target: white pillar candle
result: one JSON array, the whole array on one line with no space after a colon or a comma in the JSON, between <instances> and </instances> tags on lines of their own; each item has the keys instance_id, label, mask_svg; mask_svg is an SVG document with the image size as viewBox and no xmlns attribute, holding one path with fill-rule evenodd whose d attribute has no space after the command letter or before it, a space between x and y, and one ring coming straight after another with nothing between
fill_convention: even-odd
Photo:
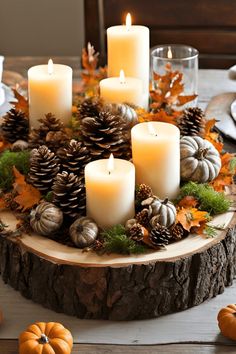
<instances>
[{"instance_id":1,"label":"white pillar candle","mask_svg":"<svg viewBox=\"0 0 236 354\"><path fill-rule=\"evenodd\" d=\"M50 113L54 114L58 118L66 125L69 121L72 113L72 70L69 66L58 64L54 64L50 58L48 65L40 65L32 67L28 70L28 79L29 101L29 115L31 127L36 128L39 126L38 119L42 118L45 114Z\"/></svg>"},{"instance_id":2,"label":"white pillar candle","mask_svg":"<svg viewBox=\"0 0 236 354\"><path fill-rule=\"evenodd\" d=\"M113 155L111 155L110 159L104 159L93 161L86 165L85 170L86 203L87 209L87 215L95 220L96 223L102 228L106 229L118 224L124 224L129 219L134 217L135 212L134 205L135 183L135 169L133 163L120 159L113 159Z\"/></svg>"},{"instance_id":3,"label":"white pillar candle","mask_svg":"<svg viewBox=\"0 0 236 354\"><path fill-rule=\"evenodd\" d=\"M140 106L142 105L142 94L143 96L142 87L142 81L136 78L126 77L122 69L120 72L120 77L113 77L105 79L100 81L100 97L107 103L121 103L125 102Z\"/></svg>"},{"instance_id":4,"label":"white pillar candle","mask_svg":"<svg viewBox=\"0 0 236 354\"><path fill-rule=\"evenodd\" d=\"M143 98L141 106L148 109L149 93L149 29L144 26L131 25L131 19L128 13L126 20L126 25L114 26L107 29L108 64L108 77L118 77L121 67L129 77L135 77L141 79L143 83Z\"/></svg>"},{"instance_id":5,"label":"white pillar candle","mask_svg":"<svg viewBox=\"0 0 236 354\"><path fill-rule=\"evenodd\" d=\"M178 128L171 124L160 122L148 122L138 124L132 128L131 133L133 162L135 166L136 174L136 184L145 183L151 187L155 195L163 199L168 196L171 199L176 197L179 191L180 179L180 132Z\"/></svg>"}]
</instances>

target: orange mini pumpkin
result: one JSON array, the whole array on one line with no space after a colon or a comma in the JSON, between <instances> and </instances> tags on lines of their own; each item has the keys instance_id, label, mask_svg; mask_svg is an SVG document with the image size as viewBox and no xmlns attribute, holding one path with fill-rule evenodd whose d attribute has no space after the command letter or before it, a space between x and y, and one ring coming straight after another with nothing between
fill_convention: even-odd
<instances>
[{"instance_id":1,"label":"orange mini pumpkin","mask_svg":"<svg viewBox=\"0 0 236 354\"><path fill-rule=\"evenodd\" d=\"M39 322L29 326L19 337L19 354L70 354L73 344L73 339L70 331L65 328L62 324L54 322L45 323L43 322Z\"/></svg>"},{"instance_id":2,"label":"orange mini pumpkin","mask_svg":"<svg viewBox=\"0 0 236 354\"><path fill-rule=\"evenodd\" d=\"M226 307L221 309L218 314L217 318L218 322L218 325L221 331L224 336L234 340L236 340L236 306L235 304L231 304Z\"/></svg>"}]
</instances>

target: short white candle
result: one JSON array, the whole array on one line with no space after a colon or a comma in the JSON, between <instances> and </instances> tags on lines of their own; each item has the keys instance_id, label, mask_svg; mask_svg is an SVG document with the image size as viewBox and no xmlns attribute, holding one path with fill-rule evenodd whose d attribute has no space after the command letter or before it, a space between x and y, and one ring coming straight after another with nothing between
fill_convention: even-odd
<instances>
[{"instance_id":1,"label":"short white candle","mask_svg":"<svg viewBox=\"0 0 236 354\"><path fill-rule=\"evenodd\" d=\"M65 124L67 124L71 118L72 104L72 70L69 66L58 64L54 64L50 58L48 65L39 65L32 67L28 70L29 107L30 126L36 129L39 125L38 119L42 118L45 114L50 113L54 114L58 118Z\"/></svg>"},{"instance_id":2,"label":"short white candle","mask_svg":"<svg viewBox=\"0 0 236 354\"><path fill-rule=\"evenodd\" d=\"M120 72L120 77L113 77L105 79L100 81L100 97L107 103L121 103L125 102L133 104L138 106L142 106L142 94L143 96L142 87L142 82L140 79L128 77L125 77L125 73L122 69Z\"/></svg>"},{"instance_id":3,"label":"short white candle","mask_svg":"<svg viewBox=\"0 0 236 354\"><path fill-rule=\"evenodd\" d=\"M133 163L120 159L113 159L113 155L108 159L104 159L93 161L86 165L85 170L86 201L87 211L87 215L95 220L96 223L102 228L106 229L118 224L124 224L129 219L133 217L135 213L134 204L135 182L135 169Z\"/></svg>"},{"instance_id":4,"label":"short white candle","mask_svg":"<svg viewBox=\"0 0 236 354\"><path fill-rule=\"evenodd\" d=\"M131 25L131 16L128 13L126 20L126 25L114 26L107 29L108 66L108 77L117 77L121 68L125 71L126 75L130 77L135 77L141 79L143 83L143 102L141 106L148 109L149 93L149 49L150 51L149 44L149 29L144 26Z\"/></svg>"},{"instance_id":5,"label":"short white candle","mask_svg":"<svg viewBox=\"0 0 236 354\"><path fill-rule=\"evenodd\" d=\"M134 126L131 131L132 145L132 154L136 172L136 184L145 183L151 187L155 195L161 198L169 197L171 199L176 197L179 191L180 179L180 132L178 128L171 124L159 122L145 122Z\"/></svg>"}]
</instances>

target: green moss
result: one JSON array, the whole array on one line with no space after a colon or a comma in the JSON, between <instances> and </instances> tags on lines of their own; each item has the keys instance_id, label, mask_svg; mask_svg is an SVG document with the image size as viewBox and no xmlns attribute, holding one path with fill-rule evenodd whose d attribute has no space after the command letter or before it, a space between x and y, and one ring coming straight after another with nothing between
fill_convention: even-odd
<instances>
[{"instance_id":1,"label":"green moss","mask_svg":"<svg viewBox=\"0 0 236 354\"><path fill-rule=\"evenodd\" d=\"M115 226L108 230L103 232L102 235L104 242L104 251L108 253L130 254L139 254L147 252L147 247L144 245L139 244L134 241L126 236L125 229L122 225L115 225Z\"/></svg>"},{"instance_id":2,"label":"green moss","mask_svg":"<svg viewBox=\"0 0 236 354\"><path fill-rule=\"evenodd\" d=\"M181 187L179 198L178 196L178 201L187 196L194 196L199 202L199 209L206 211L212 216L226 212L227 212L230 207L231 203L229 199L223 194L225 193L220 193L216 191L210 186L206 184L198 184L193 182L189 182Z\"/></svg>"},{"instance_id":3,"label":"green moss","mask_svg":"<svg viewBox=\"0 0 236 354\"><path fill-rule=\"evenodd\" d=\"M12 184L14 181L14 177L12 171L13 166L15 166L19 172L25 175L28 173L29 169L29 164L30 152L28 151L14 152L7 150L5 151L4 151L0 157L0 189L2 189L5 191L9 190L12 186Z\"/></svg>"}]
</instances>

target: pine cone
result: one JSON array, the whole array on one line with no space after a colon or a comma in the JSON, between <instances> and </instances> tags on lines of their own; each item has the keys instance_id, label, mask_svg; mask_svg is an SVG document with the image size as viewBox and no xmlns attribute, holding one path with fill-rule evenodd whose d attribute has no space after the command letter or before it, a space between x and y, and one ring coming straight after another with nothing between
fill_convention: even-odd
<instances>
[{"instance_id":1,"label":"pine cone","mask_svg":"<svg viewBox=\"0 0 236 354\"><path fill-rule=\"evenodd\" d=\"M54 153L47 147L43 145L36 149L32 150L30 160L30 171L28 177L30 183L38 189L44 192L50 191L53 181L55 177L59 171L59 167L58 160Z\"/></svg>"},{"instance_id":2,"label":"pine cone","mask_svg":"<svg viewBox=\"0 0 236 354\"><path fill-rule=\"evenodd\" d=\"M74 218L80 215L84 215L86 207L86 202L85 189L83 185L79 180L79 179L75 174L66 172L65 171L58 174L54 181L52 189L53 191L53 201L57 206L61 208L62 212L69 217Z\"/></svg>"},{"instance_id":3,"label":"pine cone","mask_svg":"<svg viewBox=\"0 0 236 354\"><path fill-rule=\"evenodd\" d=\"M145 184L140 184L137 189L136 194L136 199L140 201L140 202L146 199L147 199L153 195L153 193L151 187Z\"/></svg>"},{"instance_id":4,"label":"pine cone","mask_svg":"<svg viewBox=\"0 0 236 354\"><path fill-rule=\"evenodd\" d=\"M78 117L80 122L83 118L90 117L97 117L99 114L102 108L102 104L98 97L92 97L94 98L89 98L84 100L78 107Z\"/></svg>"},{"instance_id":5,"label":"pine cone","mask_svg":"<svg viewBox=\"0 0 236 354\"><path fill-rule=\"evenodd\" d=\"M62 170L64 171L71 172L78 176L80 180L84 180L84 168L87 163L91 160L89 153L87 149L83 144L82 142L74 140L71 140L67 146L58 150L57 154L60 160Z\"/></svg>"},{"instance_id":6,"label":"pine cone","mask_svg":"<svg viewBox=\"0 0 236 354\"><path fill-rule=\"evenodd\" d=\"M142 210L138 213L137 213L136 217L135 217L138 223L145 227L148 227L149 225L150 218L150 214L149 210L145 208L145 209Z\"/></svg>"},{"instance_id":7,"label":"pine cone","mask_svg":"<svg viewBox=\"0 0 236 354\"><path fill-rule=\"evenodd\" d=\"M173 241L177 241L181 239L185 236L186 232L180 223L178 223L176 224L172 227L170 231L171 231L172 239Z\"/></svg>"},{"instance_id":8,"label":"pine cone","mask_svg":"<svg viewBox=\"0 0 236 354\"><path fill-rule=\"evenodd\" d=\"M190 136L201 135L203 132L205 125L205 120L204 113L200 108L196 107L191 107L193 108L189 108L184 111L182 117L180 118L178 126L180 130L181 135L184 136Z\"/></svg>"},{"instance_id":9,"label":"pine cone","mask_svg":"<svg viewBox=\"0 0 236 354\"><path fill-rule=\"evenodd\" d=\"M81 127L82 140L87 147L93 159L102 158L108 158L112 152L115 157L117 157L129 159L131 155L130 140L124 134L124 123L122 119L115 115L107 111L101 111L98 116L94 117L87 117L82 119L80 127Z\"/></svg>"},{"instance_id":10,"label":"pine cone","mask_svg":"<svg viewBox=\"0 0 236 354\"><path fill-rule=\"evenodd\" d=\"M1 126L1 131L4 138L8 142L13 143L18 140L28 140L29 128L29 121L25 114L24 113L13 108L3 117L3 120Z\"/></svg>"},{"instance_id":11,"label":"pine cone","mask_svg":"<svg viewBox=\"0 0 236 354\"><path fill-rule=\"evenodd\" d=\"M155 247L162 247L168 244L172 237L170 232L169 229L164 226L158 225L156 227L152 229L149 235L149 240L151 245Z\"/></svg>"},{"instance_id":12,"label":"pine cone","mask_svg":"<svg viewBox=\"0 0 236 354\"><path fill-rule=\"evenodd\" d=\"M138 242L143 240L144 234L144 227L138 223L134 224L129 230L129 237L133 240Z\"/></svg>"},{"instance_id":13,"label":"pine cone","mask_svg":"<svg viewBox=\"0 0 236 354\"><path fill-rule=\"evenodd\" d=\"M39 119L40 125L38 129L32 129L32 130L29 136L29 142L30 148L37 148L42 145L45 145L54 152L69 140L69 138L65 131L63 123L53 115L51 113L47 113L44 118Z\"/></svg>"}]
</instances>

